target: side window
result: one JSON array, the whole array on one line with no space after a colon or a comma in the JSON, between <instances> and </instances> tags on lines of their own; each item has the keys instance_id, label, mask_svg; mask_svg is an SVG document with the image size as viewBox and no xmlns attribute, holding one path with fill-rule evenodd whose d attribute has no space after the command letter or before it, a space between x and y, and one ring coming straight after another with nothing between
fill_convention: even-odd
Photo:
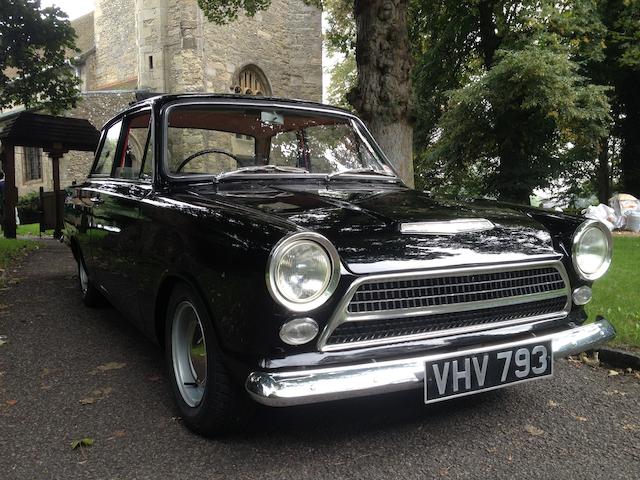
<instances>
[{"instance_id":1,"label":"side window","mask_svg":"<svg viewBox=\"0 0 640 480\"><path fill-rule=\"evenodd\" d=\"M120 157L114 170L114 177L125 179L136 179L141 177L147 151L147 142L150 132L150 113L146 112L135 116L128 120L124 137L123 148ZM152 160L148 159L151 165Z\"/></svg>"},{"instance_id":2,"label":"side window","mask_svg":"<svg viewBox=\"0 0 640 480\"><path fill-rule=\"evenodd\" d=\"M109 128L106 133L105 139L92 172L92 175L97 176L109 176L111 173L122 126L122 121L118 121Z\"/></svg>"}]
</instances>

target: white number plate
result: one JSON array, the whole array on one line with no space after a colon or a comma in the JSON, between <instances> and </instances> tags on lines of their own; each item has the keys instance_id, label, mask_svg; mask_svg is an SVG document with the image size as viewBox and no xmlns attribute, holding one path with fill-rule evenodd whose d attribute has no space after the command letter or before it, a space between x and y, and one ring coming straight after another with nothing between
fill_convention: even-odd
<instances>
[{"instance_id":1,"label":"white number plate","mask_svg":"<svg viewBox=\"0 0 640 480\"><path fill-rule=\"evenodd\" d=\"M553 374L553 359L551 341L520 344L512 347L481 350L476 353L465 355L453 354L425 363L425 403L432 403L451 398L504 387L508 385L550 376Z\"/></svg>"}]
</instances>

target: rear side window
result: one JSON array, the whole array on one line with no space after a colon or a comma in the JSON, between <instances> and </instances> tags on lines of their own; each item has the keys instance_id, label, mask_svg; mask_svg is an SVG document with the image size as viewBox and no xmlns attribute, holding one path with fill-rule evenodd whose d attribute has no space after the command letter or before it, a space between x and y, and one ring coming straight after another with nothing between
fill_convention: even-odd
<instances>
[{"instance_id":1,"label":"rear side window","mask_svg":"<svg viewBox=\"0 0 640 480\"><path fill-rule=\"evenodd\" d=\"M113 166L119 138L122 127L122 121L118 121L110 127L107 130L103 144L92 172L92 175L97 176L109 176Z\"/></svg>"},{"instance_id":2,"label":"rear side window","mask_svg":"<svg viewBox=\"0 0 640 480\"><path fill-rule=\"evenodd\" d=\"M114 170L114 177L124 179L137 179L143 176L143 168L148 163L150 167L152 163L152 158L144 158L148 153L148 148L150 145L150 113L147 112L134 116L127 120L127 124L124 138L123 149Z\"/></svg>"}]
</instances>

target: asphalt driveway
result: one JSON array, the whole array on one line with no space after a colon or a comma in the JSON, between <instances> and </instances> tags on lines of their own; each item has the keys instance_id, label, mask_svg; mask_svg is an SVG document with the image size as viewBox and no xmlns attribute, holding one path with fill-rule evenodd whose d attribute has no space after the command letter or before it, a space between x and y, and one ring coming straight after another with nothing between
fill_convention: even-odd
<instances>
[{"instance_id":1,"label":"asphalt driveway","mask_svg":"<svg viewBox=\"0 0 640 480\"><path fill-rule=\"evenodd\" d=\"M640 478L640 380L634 372L611 376L608 370L564 360L557 362L555 378L426 408L421 404L418 392L321 406L260 410L251 432L218 440L207 440L191 434L176 416L165 380L161 353L111 308L88 310L80 303L72 256L64 246L48 240L9 276L9 286L0 293L0 334L7 343L0 345L0 479L230 479L281 479L502 478ZM71 441L86 437L94 440L93 446L72 450Z\"/></svg>"}]
</instances>

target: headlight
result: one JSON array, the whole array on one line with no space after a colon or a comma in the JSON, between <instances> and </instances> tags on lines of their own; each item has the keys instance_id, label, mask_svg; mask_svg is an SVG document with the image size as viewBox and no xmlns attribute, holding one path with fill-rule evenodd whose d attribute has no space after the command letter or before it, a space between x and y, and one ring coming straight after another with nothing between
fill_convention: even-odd
<instances>
[{"instance_id":1,"label":"headlight","mask_svg":"<svg viewBox=\"0 0 640 480\"><path fill-rule=\"evenodd\" d=\"M587 221L580 225L576 231L573 238L572 256L575 269L579 277L585 280L593 281L603 276L610 266L612 253L612 245L611 234L608 228L602 223L595 221Z\"/></svg>"},{"instance_id":2,"label":"headlight","mask_svg":"<svg viewBox=\"0 0 640 480\"><path fill-rule=\"evenodd\" d=\"M267 285L270 293L274 299L291 310L298 312L311 310L325 303L334 291L339 280L340 270L340 261L334 246L324 236L311 232L302 232L287 237L280 241L273 249L267 267Z\"/></svg>"}]
</instances>

